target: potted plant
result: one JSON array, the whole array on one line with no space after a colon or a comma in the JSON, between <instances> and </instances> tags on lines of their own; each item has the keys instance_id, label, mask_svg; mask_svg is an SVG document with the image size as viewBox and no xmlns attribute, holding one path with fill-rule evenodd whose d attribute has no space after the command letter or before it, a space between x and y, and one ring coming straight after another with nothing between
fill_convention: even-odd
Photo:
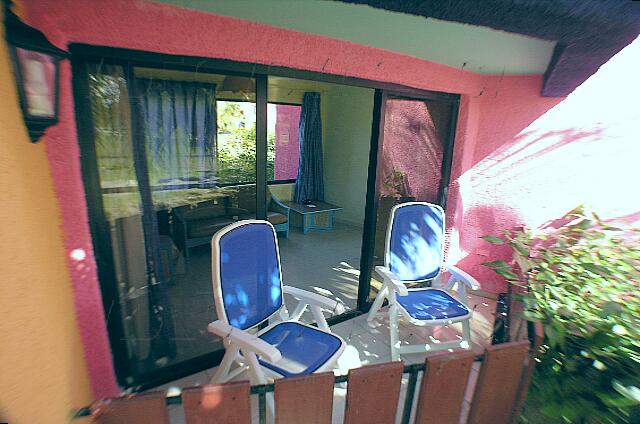
<instances>
[{"instance_id":1,"label":"potted plant","mask_svg":"<svg viewBox=\"0 0 640 424\"><path fill-rule=\"evenodd\" d=\"M394 204L402 203L415 200L415 198L407 195L406 173L398 170L394 170L386 176L382 186L382 197L389 197L394 199Z\"/></svg>"},{"instance_id":2,"label":"potted plant","mask_svg":"<svg viewBox=\"0 0 640 424\"><path fill-rule=\"evenodd\" d=\"M386 232L391 209L397 204L404 203L417 200L416 198L408 195L408 185L406 179L406 173L395 169L385 177L380 190L380 195L377 208L377 217L376 238L374 246L374 260L375 264L381 264L384 256L384 252Z\"/></svg>"},{"instance_id":3,"label":"potted plant","mask_svg":"<svg viewBox=\"0 0 640 424\"><path fill-rule=\"evenodd\" d=\"M541 232L524 229L502 231L501 236L483 236L488 243L510 246L513 255L510 261L497 260L483 264L505 278L520 293L516 295L523 303L524 317L529 320L541 322L544 326L545 340L538 357L525 414L530 416L526 422L599 423L640 423L640 248L640 230L630 228L624 229L606 225L595 213L588 213L580 206ZM535 414L544 418L532 419Z\"/></svg>"}]
</instances>

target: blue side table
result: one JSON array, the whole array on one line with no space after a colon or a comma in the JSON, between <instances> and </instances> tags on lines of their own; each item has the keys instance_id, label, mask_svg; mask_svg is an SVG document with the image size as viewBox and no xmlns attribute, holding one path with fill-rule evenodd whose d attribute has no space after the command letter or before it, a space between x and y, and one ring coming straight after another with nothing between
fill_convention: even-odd
<instances>
[{"instance_id":1,"label":"blue side table","mask_svg":"<svg viewBox=\"0 0 640 424\"><path fill-rule=\"evenodd\" d=\"M297 214L301 216L303 233L306 234L310 231L331 231L333 228L333 216L335 212L343 209L344 208L324 202L315 201L308 205L289 201L282 201L288 207L289 207L292 213ZM326 225L322 225L317 222L316 218L318 214L326 215Z\"/></svg>"}]
</instances>

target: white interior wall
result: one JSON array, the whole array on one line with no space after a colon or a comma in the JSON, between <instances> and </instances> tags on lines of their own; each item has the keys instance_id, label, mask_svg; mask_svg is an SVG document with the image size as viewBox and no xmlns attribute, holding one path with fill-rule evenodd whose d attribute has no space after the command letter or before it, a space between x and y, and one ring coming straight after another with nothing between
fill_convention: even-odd
<instances>
[{"instance_id":1,"label":"white interior wall","mask_svg":"<svg viewBox=\"0 0 640 424\"><path fill-rule=\"evenodd\" d=\"M324 96L322 100L326 112L324 116L323 137L325 201L345 208L335 215L335 220L359 226L363 224L365 207L372 119L374 90L356 87L342 86L334 86Z\"/></svg>"}]
</instances>

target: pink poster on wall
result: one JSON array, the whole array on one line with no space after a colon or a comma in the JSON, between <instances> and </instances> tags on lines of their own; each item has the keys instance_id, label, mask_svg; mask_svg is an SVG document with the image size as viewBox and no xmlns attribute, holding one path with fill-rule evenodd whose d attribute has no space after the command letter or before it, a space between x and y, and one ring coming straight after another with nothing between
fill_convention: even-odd
<instances>
[{"instance_id":1,"label":"pink poster on wall","mask_svg":"<svg viewBox=\"0 0 640 424\"><path fill-rule=\"evenodd\" d=\"M275 147L274 172L274 180L280 180L295 179L297 176L299 157L299 144L298 133L301 107L296 105L276 105Z\"/></svg>"}]
</instances>

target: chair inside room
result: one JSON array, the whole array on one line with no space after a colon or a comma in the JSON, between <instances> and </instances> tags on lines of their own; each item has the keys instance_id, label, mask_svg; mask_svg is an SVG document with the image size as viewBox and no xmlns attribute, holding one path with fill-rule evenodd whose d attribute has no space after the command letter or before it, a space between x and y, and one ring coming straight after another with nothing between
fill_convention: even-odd
<instances>
[{"instance_id":1,"label":"chair inside room","mask_svg":"<svg viewBox=\"0 0 640 424\"><path fill-rule=\"evenodd\" d=\"M267 187L266 200L266 207L267 215L266 219L273 225L277 233L282 233L287 239L289 231L290 212L289 207L283 204L277 197L272 194L270 189ZM238 207L246 212L238 217L241 220L254 218L256 213L256 184L247 184L249 185L237 186L236 191L235 201Z\"/></svg>"}]
</instances>

